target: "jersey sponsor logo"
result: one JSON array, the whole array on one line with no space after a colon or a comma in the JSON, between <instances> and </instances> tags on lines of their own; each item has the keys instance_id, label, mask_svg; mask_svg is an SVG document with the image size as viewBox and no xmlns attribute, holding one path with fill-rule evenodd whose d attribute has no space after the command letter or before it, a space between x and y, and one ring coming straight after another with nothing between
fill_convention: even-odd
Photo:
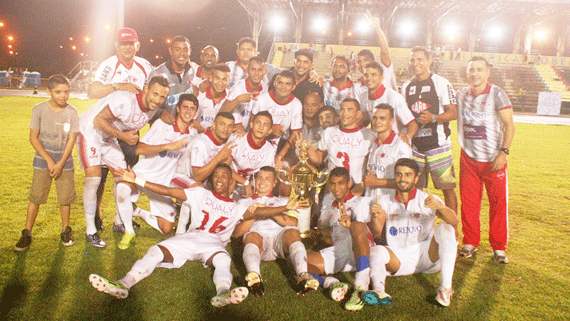
<instances>
[{"instance_id":1,"label":"jersey sponsor logo","mask_svg":"<svg viewBox=\"0 0 570 321\"><path fill-rule=\"evenodd\" d=\"M479 119L485 119L487 115L487 114L483 112L479 112L471 110L466 109L462 109L462 116L467 117L469 117Z\"/></svg>"},{"instance_id":2,"label":"jersey sponsor logo","mask_svg":"<svg viewBox=\"0 0 570 321\"><path fill-rule=\"evenodd\" d=\"M420 100L418 100L410 107L411 111L417 114L419 114L425 110L429 109L432 106Z\"/></svg>"},{"instance_id":3,"label":"jersey sponsor logo","mask_svg":"<svg viewBox=\"0 0 570 321\"><path fill-rule=\"evenodd\" d=\"M411 86L409 90L409 95L414 95L416 92L416 86Z\"/></svg>"},{"instance_id":4,"label":"jersey sponsor logo","mask_svg":"<svg viewBox=\"0 0 570 321\"><path fill-rule=\"evenodd\" d=\"M447 86L448 94L450 102L450 104L457 104L457 100L455 95L455 91L451 85L449 83Z\"/></svg>"},{"instance_id":5,"label":"jersey sponsor logo","mask_svg":"<svg viewBox=\"0 0 570 321\"><path fill-rule=\"evenodd\" d=\"M398 227L392 226L389 230L390 235L395 236L399 234L409 234L407 235L413 234L417 234L422 230L422 226L418 226L412 226Z\"/></svg>"},{"instance_id":6,"label":"jersey sponsor logo","mask_svg":"<svg viewBox=\"0 0 570 321\"><path fill-rule=\"evenodd\" d=\"M147 122L148 124L148 119L149 119L147 114L143 112L144 113L137 113L133 114L132 120L132 124L136 126L144 126Z\"/></svg>"},{"instance_id":7,"label":"jersey sponsor logo","mask_svg":"<svg viewBox=\"0 0 570 321\"><path fill-rule=\"evenodd\" d=\"M101 80L105 80L108 76L112 69L110 66L106 66L102 72L101 76Z\"/></svg>"},{"instance_id":8,"label":"jersey sponsor logo","mask_svg":"<svg viewBox=\"0 0 570 321\"><path fill-rule=\"evenodd\" d=\"M289 111L283 110L278 109L272 106L268 108L269 113L275 118L278 117L286 117L289 115Z\"/></svg>"},{"instance_id":9,"label":"jersey sponsor logo","mask_svg":"<svg viewBox=\"0 0 570 321\"><path fill-rule=\"evenodd\" d=\"M430 128L423 128L419 130L418 130L414 137L427 137L432 136L432 129Z\"/></svg>"},{"instance_id":10,"label":"jersey sponsor logo","mask_svg":"<svg viewBox=\"0 0 570 321\"><path fill-rule=\"evenodd\" d=\"M205 201L205 205L209 208L220 213L224 213L222 215L229 216L231 212L231 207L220 203L208 197L207 197Z\"/></svg>"},{"instance_id":11,"label":"jersey sponsor logo","mask_svg":"<svg viewBox=\"0 0 570 321\"><path fill-rule=\"evenodd\" d=\"M382 165L376 164L370 164L369 166L372 171L375 172L384 172L386 171L386 167Z\"/></svg>"},{"instance_id":12,"label":"jersey sponsor logo","mask_svg":"<svg viewBox=\"0 0 570 321\"><path fill-rule=\"evenodd\" d=\"M427 85L426 86L422 86L421 91L421 93L428 92L432 91L431 90L431 86Z\"/></svg>"},{"instance_id":13,"label":"jersey sponsor logo","mask_svg":"<svg viewBox=\"0 0 570 321\"><path fill-rule=\"evenodd\" d=\"M200 122L206 122L213 123L215 118L216 117L206 116L202 115L200 118Z\"/></svg>"},{"instance_id":14,"label":"jersey sponsor logo","mask_svg":"<svg viewBox=\"0 0 570 321\"><path fill-rule=\"evenodd\" d=\"M356 147L360 146L363 140L362 138L354 138L344 137L340 135L333 135L332 138L332 142L338 144L342 146Z\"/></svg>"},{"instance_id":15,"label":"jersey sponsor logo","mask_svg":"<svg viewBox=\"0 0 570 321\"><path fill-rule=\"evenodd\" d=\"M482 140L487 139L486 131L486 127L484 126L474 126L466 124L464 124L463 127L463 132L464 138L468 139L477 140Z\"/></svg>"},{"instance_id":16,"label":"jersey sponsor logo","mask_svg":"<svg viewBox=\"0 0 570 321\"><path fill-rule=\"evenodd\" d=\"M174 151L163 151L159 153L159 156L162 158L168 157L169 158L179 158L181 155L181 153Z\"/></svg>"},{"instance_id":17,"label":"jersey sponsor logo","mask_svg":"<svg viewBox=\"0 0 570 321\"><path fill-rule=\"evenodd\" d=\"M256 166L260 164L265 158L266 154L262 154L250 153L250 150L246 149L241 153L241 158L247 160L247 162L254 166Z\"/></svg>"}]
</instances>

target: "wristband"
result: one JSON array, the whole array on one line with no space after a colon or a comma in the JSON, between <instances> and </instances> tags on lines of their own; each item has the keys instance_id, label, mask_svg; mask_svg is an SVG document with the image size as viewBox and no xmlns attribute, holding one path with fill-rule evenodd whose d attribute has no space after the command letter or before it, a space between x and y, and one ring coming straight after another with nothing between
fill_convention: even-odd
<instances>
[{"instance_id":1,"label":"wristband","mask_svg":"<svg viewBox=\"0 0 570 321\"><path fill-rule=\"evenodd\" d=\"M144 187L146 182L146 180L140 177L136 177L134 183L139 186Z\"/></svg>"}]
</instances>

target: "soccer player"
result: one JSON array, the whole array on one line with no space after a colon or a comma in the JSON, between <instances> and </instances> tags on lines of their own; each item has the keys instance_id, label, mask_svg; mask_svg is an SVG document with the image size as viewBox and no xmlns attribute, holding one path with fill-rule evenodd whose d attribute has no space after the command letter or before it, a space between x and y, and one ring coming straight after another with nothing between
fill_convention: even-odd
<instances>
[{"instance_id":1,"label":"soccer player","mask_svg":"<svg viewBox=\"0 0 570 321\"><path fill-rule=\"evenodd\" d=\"M366 93L366 87L352 81L348 75L350 71L350 61L344 56L336 56L333 60L331 73L333 78L325 80L323 84L323 92L324 104L332 106L339 111L340 108L340 104L344 98L354 98L360 101L360 97L364 91Z\"/></svg>"},{"instance_id":2,"label":"soccer player","mask_svg":"<svg viewBox=\"0 0 570 321\"><path fill-rule=\"evenodd\" d=\"M386 87L382 84L383 78L383 69L379 63L373 62L366 65L364 75L366 82L367 91L362 94L360 98L362 105L362 109L366 112L364 118L368 120L372 118L376 106L383 103L392 106L394 110L395 121L392 130L401 135L402 139L409 144L411 139L417 131L418 127L413 115L408 107L404 98L396 91Z\"/></svg>"},{"instance_id":3,"label":"soccer player","mask_svg":"<svg viewBox=\"0 0 570 321\"><path fill-rule=\"evenodd\" d=\"M244 37L239 40L237 44L237 53L238 59L235 61L225 62L231 69L229 86L231 87L241 80L247 78L249 60L253 57L257 56L257 44L251 37ZM262 81L266 87L276 74L283 70L265 62L264 64L267 72Z\"/></svg>"},{"instance_id":4,"label":"soccer player","mask_svg":"<svg viewBox=\"0 0 570 321\"><path fill-rule=\"evenodd\" d=\"M377 137L372 146L368 158L368 173L364 178L364 183L366 187L366 195L374 199L379 196L389 193L393 194L395 185L393 180L394 166L397 160L401 158L412 158L412 150L410 146L400 139L392 129L394 121L394 110L389 104L378 104L375 108L372 118L371 127L377 135Z\"/></svg>"},{"instance_id":5,"label":"soccer player","mask_svg":"<svg viewBox=\"0 0 570 321\"><path fill-rule=\"evenodd\" d=\"M200 104L197 118L200 124L201 128L198 128L199 132L203 132L210 127L215 118L227 97L227 86L229 79L230 70L226 64L216 64L213 68L210 78L210 83L204 92L202 92L197 96Z\"/></svg>"},{"instance_id":6,"label":"soccer player","mask_svg":"<svg viewBox=\"0 0 570 321\"><path fill-rule=\"evenodd\" d=\"M337 111L334 107L325 105L325 106L321 107L317 113L318 122L323 132L326 128L339 125L340 121L340 118Z\"/></svg>"},{"instance_id":7,"label":"soccer player","mask_svg":"<svg viewBox=\"0 0 570 321\"><path fill-rule=\"evenodd\" d=\"M201 88L199 89L204 89L209 83L208 79L209 79L214 65L218 64L219 60L219 52L217 48L211 45L207 45L207 46L203 48L201 52L200 57L201 64L195 69L195 73L192 79L192 84Z\"/></svg>"},{"instance_id":8,"label":"soccer player","mask_svg":"<svg viewBox=\"0 0 570 321\"><path fill-rule=\"evenodd\" d=\"M238 237L245 233L243 259L248 273L245 278L249 291L258 297L264 294L264 287L260 269L261 261L272 261L278 258L289 259L293 265L297 278L297 290L300 295L318 289L318 281L307 272L307 253L297 228L297 219L286 214L289 198L283 197L274 197L271 193L277 183L277 174L273 167L264 166L255 175L255 184L256 192L253 197L240 200L237 207L247 208L253 204L262 204L266 209L278 214L270 218L245 220L236 228L234 235ZM309 206L309 201L305 199L302 206Z\"/></svg>"},{"instance_id":9,"label":"soccer player","mask_svg":"<svg viewBox=\"0 0 570 321\"><path fill-rule=\"evenodd\" d=\"M414 47L410 54L410 67L415 76L402 86L402 93L418 124L419 128L412 140L413 152L413 159L417 161L420 168L420 179L417 187L424 188L428 183L428 176L431 176L434 186L443 191L445 204L456 212L457 208L457 199L455 191L456 184L451 147L449 122L457 118L455 91L449 81L430 72L431 58L430 54L425 47Z\"/></svg>"},{"instance_id":10,"label":"soccer player","mask_svg":"<svg viewBox=\"0 0 570 321\"><path fill-rule=\"evenodd\" d=\"M458 252L465 257L469 257L476 251L480 241L480 223L479 219L483 184L486 188L490 206L489 215L489 241L493 250L493 256L496 261L502 263L507 263L506 248L508 237L508 198L507 175L507 158L515 130L513 119L513 112L511 103L508 97L502 89L488 82L490 74L490 65L483 57L475 56L470 61L467 68L467 74L471 86L461 89L458 93L458 138L462 149L460 161L460 177L461 215L464 247Z\"/></svg>"},{"instance_id":11,"label":"soccer player","mask_svg":"<svg viewBox=\"0 0 570 321\"><path fill-rule=\"evenodd\" d=\"M307 49L302 49L295 52L295 59L294 66L290 70L294 73L295 86L291 93L302 102L307 94L310 92L322 92L322 85L319 84L319 81L316 81L311 77L316 78L310 74L314 67L313 62L313 53Z\"/></svg>"},{"instance_id":12,"label":"soccer player","mask_svg":"<svg viewBox=\"0 0 570 321\"><path fill-rule=\"evenodd\" d=\"M36 151L33 162L34 172L29 197L29 204L27 213L26 226L22 233L21 237L15 246L15 251L22 251L28 248L32 241L32 229L39 210L40 204L46 204L52 180L55 180L62 221L61 239L64 246L70 246L74 244L71 227L69 226L70 204L75 201L76 197L74 179L74 165L72 152L78 132L78 117L76 108L67 103L70 91L70 82L64 75L54 75L49 78L47 92L51 98L33 107L30 128L30 142Z\"/></svg>"},{"instance_id":13,"label":"soccer player","mask_svg":"<svg viewBox=\"0 0 570 321\"><path fill-rule=\"evenodd\" d=\"M190 127L198 108L198 102L195 96L188 94L182 94L177 104L176 110L177 114L175 125L169 125L158 119L151 127L137 146L137 154L144 156L133 169L137 176L146 180L151 180L163 185L169 184L174 175L179 160L190 139L198 134L196 129ZM119 182L116 188L118 210L125 227L125 233L118 247L124 249L128 248L135 234L132 224L133 215L143 217L148 224L165 234L170 233L174 225L175 213L174 207L171 199L125 182ZM150 212L139 208L133 211L131 203L137 200L141 193L147 193L150 203Z\"/></svg>"},{"instance_id":14,"label":"soccer player","mask_svg":"<svg viewBox=\"0 0 570 321\"><path fill-rule=\"evenodd\" d=\"M236 129L240 132L244 132L249 129L249 123L253 106L258 95L267 91L267 86L262 83L262 81L266 73L265 64L263 60L258 56L250 58L247 69L248 73L247 78L240 80L233 86L229 90L227 98L224 102L220 110L226 112L232 112L236 120Z\"/></svg>"},{"instance_id":15,"label":"soccer player","mask_svg":"<svg viewBox=\"0 0 570 321\"><path fill-rule=\"evenodd\" d=\"M385 232L388 246L375 246L371 248L370 277L373 290L362 293L362 300L369 304L383 304L382 299L390 297L385 293L385 279L387 275L409 275L417 273L426 273L430 274L441 271L441 282L435 300L444 307L449 306L452 294L452 280L454 269L457 249L456 232L459 220L454 211L448 207L437 197L416 188L419 178L419 166L414 160L407 158L397 160L395 167L395 173L396 193L382 196L377 204L373 204L371 208L372 216L385 221ZM436 216L444 221L435 227L435 220Z\"/></svg>"},{"instance_id":16,"label":"soccer player","mask_svg":"<svg viewBox=\"0 0 570 321\"><path fill-rule=\"evenodd\" d=\"M142 90L136 94L124 91L117 91L100 100L92 107L79 117L79 134L77 144L80 163L85 172L85 183L83 195L86 223L87 242L96 247L105 247L106 243L99 237L95 223L95 217L97 198L97 191L101 178L101 165L106 165L113 168L127 168L125 158L118 143L119 138L131 145L135 145L138 141L138 130L145 126L155 113L157 109L165 100L168 94L169 84L167 80L161 76L154 76ZM120 217L116 217L115 225L121 225Z\"/></svg>"}]
</instances>

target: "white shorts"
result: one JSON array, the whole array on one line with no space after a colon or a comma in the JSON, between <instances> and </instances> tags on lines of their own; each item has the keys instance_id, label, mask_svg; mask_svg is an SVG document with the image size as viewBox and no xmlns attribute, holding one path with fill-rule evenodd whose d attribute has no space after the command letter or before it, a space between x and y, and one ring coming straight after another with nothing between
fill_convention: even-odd
<instances>
[{"instance_id":1,"label":"white shorts","mask_svg":"<svg viewBox=\"0 0 570 321\"><path fill-rule=\"evenodd\" d=\"M431 261L429 257L429 250L431 242L431 238L430 240L422 242L406 248L388 247L394 253L401 263L399 270L393 275L398 276L410 275L420 273L432 274L441 271L441 260L434 262Z\"/></svg>"},{"instance_id":2,"label":"white shorts","mask_svg":"<svg viewBox=\"0 0 570 321\"><path fill-rule=\"evenodd\" d=\"M324 262L324 266L325 274L332 274L340 272L345 272L356 271L356 264L353 251L348 260L344 265L344 267L339 268L335 266L335 262L336 258L335 253L335 247L331 246L326 248L319 251L322 257Z\"/></svg>"},{"instance_id":3,"label":"white shorts","mask_svg":"<svg viewBox=\"0 0 570 321\"><path fill-rule=\"evenodd\" d=\"M176 235L161 242L158 245L166 248L171 254L173 258L173 263L159 263L158 267L173 268L180 268L187 261L198 261L202 263L204 267L209 267L206 263L209 258L216 253L222 252L229 256L229 255L223 244L216 235L207 232L199 231L194 231L183 234Z\"/></svg>"},{"instance_id":4,"label":"white shorts","mask_svg":"<svg viewBox=\"0 0 570 321\"><path fill-rule=\"evenodd\" d=\"M263 240L263 250L261 253L261 257L262 261L273 261L277 259L277 258L286 259L284 250L283 245L283 234L286 230L291 229L298 229L294 226L285 226L276 233L266 234L256 231L250 231L244 235L244 239L250 233L257 233L262 236Z\"/></svg>"},{"instance_id":5,"label":"white shorts","mask_svg":"<svg viewBox=\"0 0 570 321\"><path fill-rule=\"evenodd\" d=\"M94 166L106 165L115 168L119 168L126 169L126 164L125 157L120 147L116 138L110 140L102 143L97 143L92 141L86 140L84 136L79 132L77 140L77 148L80 165L82 169L85 169Z\"/></svg>"},{"instance_id":6,"label":"white shorts","mask_svg":"<svg viewBox=\"0 0 570 321\"><path fill-rule=\"evenodd\" d=\"M131 193L131 202L136 202L140 196L142 192L148 195L150 206L150 211L153 216L161 217L170 222L174 223L176 213L174 208L174 204L172 198L150 191L143 187L137 186L137 190Z\"/></svg>"}]
</instances>

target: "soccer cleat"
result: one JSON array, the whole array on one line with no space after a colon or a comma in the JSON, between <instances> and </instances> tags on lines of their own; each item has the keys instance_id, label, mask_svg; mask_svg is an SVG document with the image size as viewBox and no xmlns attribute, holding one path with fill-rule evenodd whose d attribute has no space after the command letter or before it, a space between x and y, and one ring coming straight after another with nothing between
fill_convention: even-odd
<instances>
[{"instance_id":1,"label":"soccer cleat","mask_svg":"<svg viewBox=\"0 0 570 321\"><path fill-rule=\"evenodd\" d=\"M341 282L336 282L329 288L330 290L330 295L331 299L337 302L339 302L343 301L349 289L349 285L347 283Z\"/></svg>"},{"instance_id":2,"label":"soccer cleat","mask_svg":"<svg viewBox=\"0 0 570 321\"><path fill-rule=\"evenodd\" d=\"M135 236L136 235L129 232L126 232L123 237L121 241L118 245L118 248L124 250L128 248L129 248L130 245L132 240L133 240Z\"/></svg>"},{"instance_id":3,"label":"soccer cleat","mask_svg":"<svg viewBox=\"0 0 570 321\"><path fill-rule=\"evenodd\" d=\"M297 277L297 293L301 295L304 295L312 291L318 290L319 284L318 280L313 277L308 273L306 272L302 272L304 273L300 273Z\"/></svg>"},{"instance_id":4,"label":"soccer cleat","mask_svg":"<svg viewBox=\"0 0 570 321\"><path fill-rule=\"evenodd\" d=\"M450 304L451 297L453 293L453 289L447 289L442 286L438 289L435 299L441 306L448 307Z\"/></svg>"},{"instance_id":5,"label":"soccer cleat","mask_svg":"<svg viewBox=\"0 0 570 321\"><path fill-rule=\"evenodd\" d=\"M215 307L221 307L225 306L229 304L238 304L242 302L248 295L248 289L245 287L239 287L235 288L228 292L224 292L218 295L214 296L211 300L211 304Z\"/></svg>"},{"instance_id":6,"label":"soccer cleat","mask_svg":"<svg viewBox=\"0 0 570 321\"><path fill-rule=\"evenodd\" d=\"M389 305L392 303L392 299L390 295L389 295L383 291L375 290L370 290L372 291L367 291L363 292L361 297L364 302L368 305Z\"/></svg>"},{"instance_id":7,"label":"soccer cleat","mask_svg":"<svg viewBox=\"0 0 570 321\"><path fill-rule=\"evenodd\" d=\"M88 235L86 236L86 240L87 242L95 247L100 248L104 248L108 245L99 237L98 233L93 233L95 234Z\"/></svg>"},{"instance_id":8,"label":"soccer cleat","mask_svg":"<svg viewBox=\"0 0 570 321\"><path fill-rule=\"evenodd\" d=\"M504 263L504 264L508 263L508 259L506 255L506 252L502 250L496 250L494 251L493 252L493 259L498 263Z\"/></svg>"},{"instance_id":9,"label":"soccer cleat","mask_svg":"<svg viewBox=\"0 0 570 321\"><path fill-rule=\"evenodd\" d=\"M460 255L466 258L470 258L473 254L473 253L477 251L477 247L474 246L469 244L465 244L461 250L459 252Z\"/></svg>"},{"instance_id":10,"label":"soccer cleat","mask_svg":"<svg viewBox=\"0 0 570 321\"><path fill-rule=\"evenodd\" d=\"M95 217L95 224L97 231L104 231L104 227L102 218L97 215Z\"/></svg>"},{"instance_id":11,"label":"soccer cleat","mask_svg":"<svg viewBox=\"0 0 570 321\"><path fill-rule=\"evenodd\" d=\"M91 274L89 277L89 280L92 286L99 291L113 296L119 299L124 299L128 297L128 289L123 285L120 282L112 281L95 274Z\"/></svg>"},{"instance_id":12,"label":"soccer cleat","mask_svg":"<svg viewBox=\"0 0 570 321\"><path fill-rule=\"evenodd\" d=\"M124 224L118 224L114 223L113 226L113 231L119 233L124 234L126 231ZM137 229L140 228L140 224L134 221L132 221L132 224L133 228Z\"/></svg>"},{"instance_id":13,"label":"soccer cleat","mask_svg":"<svg viewBox=\"0 0 570 321\"><path fill-rule=\"evenodd\" d=\"M259 274L255 272L251 272L246 275L245 280L247 283L247 287L250 293L254 294L256 296L260 296L264 295L264 287L263 283Z\"/></svg>"},{"instance_id":14,"label":"soccer cleat","mask_svg":"<svg viewBox=\"0 0 570 321\"><path fill-rule=\"evenodd\" d=\"M364 308L364 302L361 298L362 292L364 291L360 288L358 287L356 288L355 288L350 298L346 303L345 305L345 309L351 311L358 311Z\"/></svg>"},{"instance_id":15,"label":"soccer cleat","mask_svg":"<svg viewBox=\"0 0 570 321\"><path fill-rule=\"evenodd\" d=\"M72 230L70 226L67 226L64 231L64 232L61 233L61 239L64 246L69 246L74 245L74 239L72 234Z\"/></svg>"},{"instance_id":16,"label":"soccer cleat","mask_svg":"<svg viewBox=\"0 0 570 321\"><path fill-rule=\"evenodd\" d=\"M16 251L23 251L27 249L31 244L32 240L32 236L31 232L27 229L23 229L21 233L22 234L19 240L15 246L14 249Z\"/></svg>"}]
</instances>

